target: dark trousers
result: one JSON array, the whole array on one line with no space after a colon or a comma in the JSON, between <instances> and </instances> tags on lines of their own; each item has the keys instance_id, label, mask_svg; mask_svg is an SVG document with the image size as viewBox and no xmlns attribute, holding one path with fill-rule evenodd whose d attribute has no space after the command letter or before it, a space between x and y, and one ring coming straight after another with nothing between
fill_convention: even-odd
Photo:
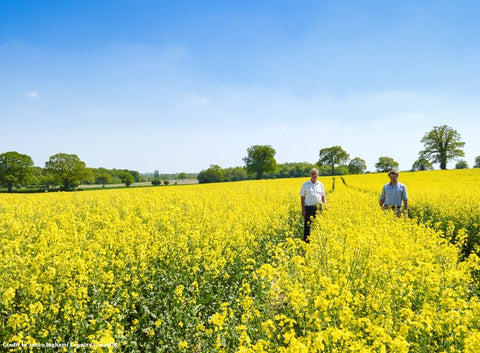
<instances>
[{"instance_id":1,"label":"dark trousers","mask_svg":"<svg viewBox=\"0 0 480 353\"><path fill-rule=\"evenodd\" d=\"M305 206L305 210L306 212L304 222L304 241L309 244L310 228L312 222L315 218L317 214L317 213L321 211L321 205L316 205L318 206Z\"/></svg>"}]
</instances>

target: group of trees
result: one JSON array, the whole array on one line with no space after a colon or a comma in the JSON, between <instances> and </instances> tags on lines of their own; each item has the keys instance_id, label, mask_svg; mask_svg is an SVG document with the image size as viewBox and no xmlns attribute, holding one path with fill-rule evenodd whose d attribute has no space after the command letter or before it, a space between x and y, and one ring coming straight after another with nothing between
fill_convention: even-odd
<instances>
[{"instance_id":1,"label":"group of trees","mask_svg":"<svg viewBox=\"0 0 480 353\"><path fill-rule=\"evenodd\" d=\"M161 181L183 180L190 179L196 179L198 173L185 173L187 172L173 173L168 174L166 173L161 173L157 170L156 170L152 173L142 173L141 175L143 180L146 181L156 182Z\"/></svg>"},{"instance_id":2,"label":"group of trees","mask_svg":"<svg viewBox=\"0 0 480 353\"><path fill-rule=\"evenodd\" d=\"M207 169L202 171L197 175L198 183L204 183L237 181L253 179L257 179L257 172L252 173L248 173L246 167L241 167L227 168L223 169L217 165L212 165ZM267 172L263 172L261 178L265 178L269 179L276 178L280 178L301 177L308 176L311 169L319 166L306 162L300 162L296 163L292 163L276 164L276 168ZM327 171L324 167L321 170L321 174L326 175Z\"/></svg>"},{"instance_id":3,"label":"group of trees","mask_svg":"<svg viewBox=\"0 0 480 353\"><path fill-rule=\"evenodd\" d=\"M412 171L425 170L433 170L433 163L440 163L440 169L446 169L448 161L457 159L465 155L463 149L465 143L461 141L460 135L456 130L444 124L443 126L435 127L429 132L425 134L421 141L424 145L425 149L419 152L419 157L412 166ZM331 174L335 175L335 166L345 166L349 159L349 155L339 146L321 149L318 163L320 166L325 165L331 166ZM385 156L381 156L375 166L377 172L383 172L394 169L398 169L399 165L393 158ZM366 166L363 160L357 157L350 161L348 168L350 173L362 173L366 170ZM456 166L457 169L467 168L468 164L463 160L459 160ZM476 160L476 166L480 166L480 155Z\"/></svg>"},{"instance_id":4,"label":"group of trees","mask_svg":"<svg viewBox=\"0 0 480 353\"><path fill-rule=\"evenodd\" d=\"M32 158L28 155L19 153L15 151L0 153L0 185L7 188L10 193L14 187L23 186L30 186L37 189L52 189L59 186L61 190L70 190L75 188L81 184L98 184L103 185L113 183L123 183L127 185L143 180L141 176L137 171L100 168L88 168L85 163L75 154L58 153L50 157L46 163L44 168L34 166Z\"/></svg>"},{"instance_id":5,"label":"group of trees","mask_svg":"<svg viewBox=\"0 0 480 353\"><path fill-rule=\"evenodd\" d=\"M258 179L280 177L294 177L308 176L311 168L315 166L319 168L320 175L337 175L365 173L367 168L364 160L359 157L350 159L350 155L339 146L324 148L319 151L319 159L315 165L304 162L295 166L295 172L292 173L292 169L288 170L293 164L276 165L275 157L276 151L271 145L256 145L247 149L247 155L243 160L246 166L224 169L217 165L212 165L206 170L201 171L198 176L198 181L201 183L242 180L252 178ZM433 170L433 163L439 163L441 169L446 169L447 163L452 160L457 160L456 169L468 168L467 161L457 159L465 155L463 149L465 144L457 131L446 125L442 126L435 126L432 130L425 134L421 141L425 148L419 152L419 156L412 166L412 171L427 170ZM393 169L398 169L399 163L389 156L380 156L375 166L377 172L386 172ZM480 155L475 160L475 167L480 167Z\"/></svg>"},{"instance_id":6,"label":"group of trees","mask_svg":"<svg viewBox=\"0 0 480 353\"><path fill-rule=\"evenodd\" d=\"M99 168L87 168L86 164L75 154L59 153L50 157L43 168L35 167L30 156L16 152L7 152L0 155L0 186L6 187L10 193L15 186L30 185L39 188L49 189L60 186L62 190L71 190L81 184L100 184L123 183L128 186L135 182L143 181L142 176L136 171ZM200 172L197 176L199 183L230 181L238 181L248 179L299 177L308 176L311 168L317 167L321 175L365 174L367 168L364 160L359 157L350 159L350 155L339 146L324 148L319 151L319 159L314 165L306 162L278 164L275 159L276 150L271 145L255 145L247 149L247 155L243 160L246 166L223 169L217 165L212 165L207 169ZM467 162L458 158L465 156L463 149L465 144L457 131L447 125L435 126L432 130L425 134L421 141L425 148L419 152L419 157L412 166L412 171L433 169L433 163L438 163L441 169L446 169L447 163L452 160L457 160L456 169L468 168ZM376 171L383 172L393 169L398 169L399 165L392 157L382 156L375 165ZM149 175L147 180L152 181L152 184L160 184L160 178L169 179L155 170L153 176ZM181 179L194 178L194 174L181 173L176 176ZM475 167L480 167L480 155L475 160Z\"/></svg>"},{"instance_id":7,"label":"group of trees","mask_svg":"<svg viewBox=\"0 0 480 353\"><path fill-rule=\"evenodd\" d=\"M138 171L125 169L90 168L75 154L58 153L50 157L43 168L35 166L31 157L25 154L22 154L15 151L0 153L0 187L6 188L8 192L12 192L13 188L18 187L28 187L29 191L50 190L72 190L83 184L88 185L100 185L104 187L108 184L125 184L127 187L136 182L140 182L145 181L150 182L154 185L161 185L162 181L164 185L168 185L172 179L192 179L196 178L197 174L190 173L166 174L161 174L156 170L152 173L142 175Z\"/></svg>"}]
</instances>

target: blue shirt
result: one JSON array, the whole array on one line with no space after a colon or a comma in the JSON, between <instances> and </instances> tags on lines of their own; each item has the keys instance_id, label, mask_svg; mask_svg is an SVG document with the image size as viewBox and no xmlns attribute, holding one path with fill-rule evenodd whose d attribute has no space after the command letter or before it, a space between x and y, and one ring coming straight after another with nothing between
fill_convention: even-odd
<instances>
[{"instance_id":1,"label":"blue shirt","mask_svg":"<svg viewBox=\"0 0 480 353\"><path fill-rule=\"evenodd\" d=\"M388 206L396 206L400 207L402 204L402 200L408 200L407 191L406 186L398 182L392 186L391 183L385 184L382 191L380 198L381 201L384 201L384 204Z\"/></svg>"}]
</instances>

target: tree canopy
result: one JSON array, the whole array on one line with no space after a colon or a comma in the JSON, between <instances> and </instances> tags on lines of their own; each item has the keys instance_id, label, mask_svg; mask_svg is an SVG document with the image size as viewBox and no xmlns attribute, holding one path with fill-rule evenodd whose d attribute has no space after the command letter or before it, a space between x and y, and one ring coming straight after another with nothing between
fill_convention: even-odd
<instances>
[{"instance_id":1,"label":"tree canopy","mask_svg":"<svg viewBox=\"0 0 480 353\"><path fill-rule=\"evenodd\" d=\"M450 160L465 156L463 149L465 143L461 141L461 136L456 130L446 125L436 126L429 132L425 134L421 141L424 145L425 149L419 153L420 157L428 160L433 163L439 163L442 170L446 169L447 163Z\"/></svg>"},{"instance_id":2,"label":"tree canopy","mask_svg":"<svg viewBox=\"0 0 480 353\"><path fill-rule=\"evenodd\" d=\"M391 170L397 170L399 166L399 163L394 160L393 158L385 156L379 157L378 161L375 165L377 172L387 172Z\"/></svg>"},{"instance_id":3,"label":"tree canopy","mask_svg":"<svg viewBox=\"0 0 480 353\"><path fill-rule=\"evenodd\" d=\"M412 166L412 171L419 171L432 170L434 169L431 163L427 160L423 158L420 158L416 160Z\"/></svg>"},{"instance_id":4,"label":"tree canopy","mask_svg":"<svg viewBox=\"0 0 480 353\"><path fill-rule=\"evenodd\" d=\"M207 170L203 170L198 174L197 178L199 183L210 183L219 182L223 181L224 173L221 167L217 165L210 165L210 166Z\"/></svg>"},{"instance_id":5,"label":"tree canopy","mask_svg":"<svg viewBox=\"0 0 480 353\"><path fill-rule=\"evenodd\" d=\"M58 154L51 156L49 160L45 163L45 167L48 173L51 173L55 182L59 185L63 185L63 190L68 190L77 186L81 183L87 174L86 164L75 154L58 153Z\"/></svg>"},{"instance_id":6,"label":"tree canopy","mask_svg":"<svg viewBox=\"0 0 480 353\"><path fill-rule=\"evenodd\" d=\"M135 182L135 178L134 177L130 172L125 171L120 174L120 178L123 184L124 183L127 187L129 186Z\"/></svg>"},{"instance_id":7,"label":"tree canopy","mask_svg":"<svg viewBox=\"0 0 480 353\"><path fill-rule=\"evenodd\" d=\"M475 168L480 168L480 156L477 156L475 159L474 169Z\"/></svg>"},{"instance_id":8,"label":"tree canopy","mask_svg":"<svg viewBox=\"0 0 480 353\"><path fill-rule=\"evenodd\" d=\"M333 146L328 148L324 148L319 151L319 159L318 163L320 167L323 166L327 166L331 167L331 171L332 175L335 175L335 166L338 165L346 164L349 158L349 154L345 151L339 146Z\"/></svg>"},{"instance_id":9,"label":"tree canopy","mask_svg":"<svg viewBox=\"0 0 480 353\"><path fill-rule=\"evenodd\" d=\"M30 156L13 151L0 154L0 183L8 188L8 192L11 192L14 185L21 185L28 182L33 175L33 161Z\"/></svg>"},{"instance_id":10,"label":"tree canopy","mask_svg":"<svg viewBox=\"0 0 480 353\"><path fill-rule=\"evenodd\" d=\"M256 179L261 179L264 173L273 172L277 165L276 161L274 157L277 152L269 145L255 145L247 148L247 156L242 159L246 165L246 169L248 173L256 174Z\"/></svg>"},{"instance_id":11,"label":"tree canopy","mask_svg":"<svg viewBox=\"0 0 480 353\"><path fill-rule=\"evenodd\" d=\"M366 166L366 162L362 159L358 157L353 158L348 165L349 173L354 174L360 174L364 173L367 167Z\"/></svg>"},{"instance_id":12,"label":"tree canopy","mask_svg":"<svg viewBox=\"0 0 480 353\"><path fill-rule=\"evenodd\" d=\"M102 173L96 178L96 182L102 184L103 187L105 187L105 184L111 183L112 179L111 175L107 173Z\"/></svg>"},{"instance_id":13,"label":"tree canopy","mask_svg":"<svg viewBox=\"0 0 480 353\"><path fill-rule=\"evenodd\" d=\"M188 177L187 173L183 172L182 172L178 174L177 177L178 179L183 180L188 179Z\"/></svg>"},{"instance_id":14,"label":"tree canopy","mask_svg":"<svg viewBox=\"0 0 480 353\"><path fill-rule=\"evenodd\" d=\"M466 169L468 168L468 164L465 160L461 160L457 162L455 166L455 169Z\"/></svg>"}]
</instances>

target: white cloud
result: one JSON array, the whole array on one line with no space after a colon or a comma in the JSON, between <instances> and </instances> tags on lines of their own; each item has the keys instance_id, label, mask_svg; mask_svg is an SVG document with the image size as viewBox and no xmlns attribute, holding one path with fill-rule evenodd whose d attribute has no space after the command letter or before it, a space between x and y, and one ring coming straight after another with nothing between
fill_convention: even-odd
<instances>
[{"instance_id":1,"label":"white cloud","mask_svg":"<svg viewBox=\"0 0 480 353\"><path fill-rule=\"evenodd\" d=\"M38 99L39 97L38 93L35 91L31 91L33 92L29 92L28 95L30 97L34 99Z\"/></svg>"}]
</instances>

